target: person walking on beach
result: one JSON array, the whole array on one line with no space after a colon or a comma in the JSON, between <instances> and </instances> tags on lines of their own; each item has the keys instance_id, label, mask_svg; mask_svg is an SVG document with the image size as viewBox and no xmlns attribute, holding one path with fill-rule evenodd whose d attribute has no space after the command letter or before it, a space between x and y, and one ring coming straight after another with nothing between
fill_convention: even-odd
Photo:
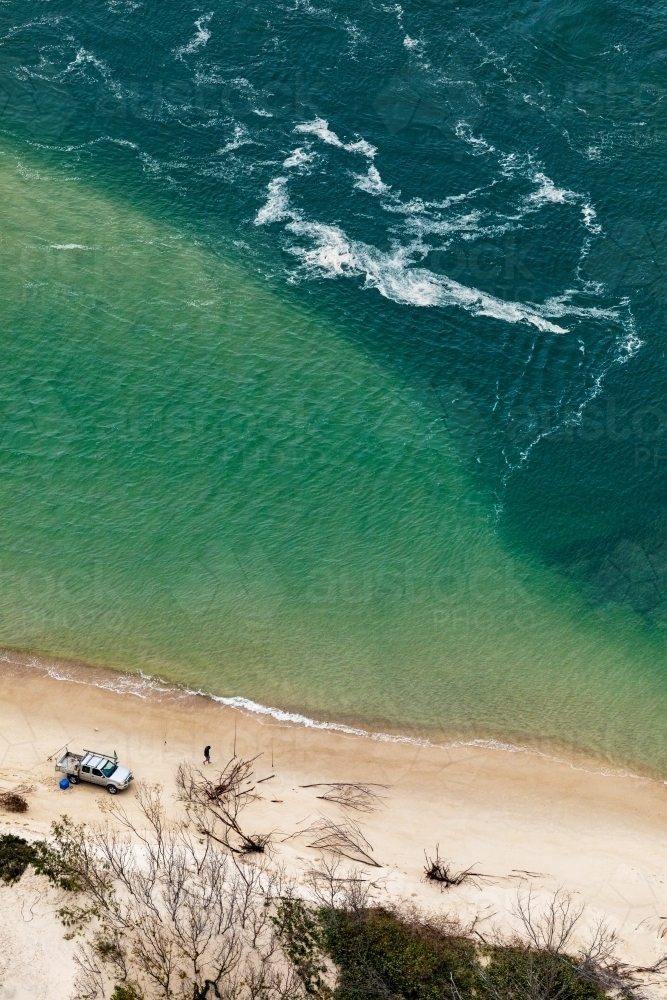
<instances>
[{"instance_id":1,"label":"person walking on beach","mask_svg":"<svg viewBox=\"0 0 667 1000\"><path fill-rule=\"evenodd\" d=\"M210 754L210 749L211 749L210 745L206 745L204 749L204 759L203 763L205 764L209 764L211 763Z\"/></svg>"}]
</instances>

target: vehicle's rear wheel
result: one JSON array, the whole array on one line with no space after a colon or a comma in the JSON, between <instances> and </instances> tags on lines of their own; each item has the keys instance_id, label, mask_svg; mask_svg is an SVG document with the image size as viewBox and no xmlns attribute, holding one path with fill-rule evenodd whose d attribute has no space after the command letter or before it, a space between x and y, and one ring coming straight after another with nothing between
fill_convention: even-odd
<instances>
[{"instance_id":1,"label":"vehicle's rear wheel","mask_svg":"<svg viewBox=\"0 0 667 1000\"><path fill-rule=\"evenodd\" d=\"M114 785L109 785L108 787L107 785L107 790L110 794L114 795L117 794L118 788Z\"/></svg>"},{"instance_id":2,"label":"vehicle's rear wheel","mask_svg":"<svg viewBox=\"0 0 667 1000\"><path fill-rule=\"evenodd\" d=\"M69 778L70 784L77 784L79 781L79 777L76 775L70 775L68 776Z\"/></svg>"}]
</instances>

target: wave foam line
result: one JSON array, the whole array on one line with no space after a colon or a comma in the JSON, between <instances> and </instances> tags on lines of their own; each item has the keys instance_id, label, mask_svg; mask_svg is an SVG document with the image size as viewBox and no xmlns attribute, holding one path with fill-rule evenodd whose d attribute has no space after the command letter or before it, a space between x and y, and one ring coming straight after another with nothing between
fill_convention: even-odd
<instances>
[{"instance_id":1,"label":"wave foam line","mask_svg":"<svg viewBox=\"0 0 667 1000\"><path fill-rule=\"evenodd\" d=\"M401 304L424 307L459 307L474 315L489 317L513 324L522 323L532 325L542 332L565 334L569 329L552 321L566 318L620 321L617 309L575 305L571 300L574 293L570 291L549 298L542 304L505 300L414 264L414 257L424 257L430 249L419 240L390 252L383 252L368 244L350 239L340 227L306 220L301 212L291 207L288 189L289 177L284 175L273 178L268 184L266 203L257 211L255 226L287 221L286 230L311 241L311 247L291 246L289 251L300 260L305 271L327 278L346 277L364 277L364 288L375 288L384 297Z\"/></svg>"},{"instance_id":2,"label":"wave foam line","mask_svg":"<svg viewBox=\"0 0 667 1000\"><path fill-rule=\"evenodd\" d=\"M213 11L195 21L195 26L197 31L193 38L185 45L175 50L175 57L182 60L184 55L192 54L202 47L206 45L211 36L211 34L207 27L213 16Z\"/></svg>"},{"instance_id":3,"label":"wave foam line","mask_svg":"<svg viewBox=\"0 0 667 1000\"><path fill-rule=\"evenodd\" d=\"M295 126L294 132L302 134L311 134L316 136L326 143L353 153L359 153L371 159L375 157L378 150L363 138L351 143L344 143L335 132L329 129L328 121L318 117L312 121Z\"/></svg>"},{"instance_id":4,"label":"wave foam line","mask_svg":"<svg viewBox=\"0 0 667 1000\"><path fill-rule=\"evenodd\" d=\"M279 722L316 730L338 732L343 734L385 743L405 744L424 748L444 750L468 747L535 756L568 766L573 770L605 776L639 778L643 777L625 769L582 767L564 757L527 746L513 744L502 740L478 738L454 740L443 743L436 743L426 738L363 729L345 724L314 719L301 713L291 712L272 706L267 706L242 696L221 696L170 684L162 679L141 672L137 675L109 672L113 677L95 677L95 668L82 666L82 671L90 673L90 677L85 679L74 676L65 669L47 665L36 656L13 657L6 651L0 653L0 661L13 665L27 665L44 673L56 681L94 687L122 695L131 695L145 700L155 694L166 694L179 697L204 697L237 711L272 718Z\"/></svg>"}]
</instances>

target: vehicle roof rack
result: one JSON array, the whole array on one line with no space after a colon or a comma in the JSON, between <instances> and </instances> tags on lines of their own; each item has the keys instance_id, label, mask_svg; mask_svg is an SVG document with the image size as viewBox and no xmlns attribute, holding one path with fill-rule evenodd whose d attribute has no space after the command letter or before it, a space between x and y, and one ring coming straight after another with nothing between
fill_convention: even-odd
<instances>
[{"instance_id":1,"label":"vehicle roof rack","mask_svg":"<svg viewBox=\"0 0 667 1000\"><path fill-rule=\"evenodd\" d=\"M106 752L102 752L90 749L84 748L84 754L92 754L112 760L116 763L118 762L118 758L115 749L112 755Z\"/></svg>"}]
</instances>

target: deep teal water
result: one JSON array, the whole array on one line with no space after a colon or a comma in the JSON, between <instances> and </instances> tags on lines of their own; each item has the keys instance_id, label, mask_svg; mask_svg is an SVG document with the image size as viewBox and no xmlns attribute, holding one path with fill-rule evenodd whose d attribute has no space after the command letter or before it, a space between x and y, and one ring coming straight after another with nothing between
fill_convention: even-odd
<instances>
[{"instance_id":1,"label":"deep teal water","mask_svg":"<svg viewBox=\"0 0 667 1000\"><path fill-rule=\"evenodd\" d=\"M659 5L613 3L407 4L276 3L8 2L0 4L0 233L3 363L0 373L0 644L155 673L223 695L238 695L327 718L409 731L567 745L663 774L667 766L667 524L667 417L664 316L667 11Z\"/></svg>"}]
</instances>

